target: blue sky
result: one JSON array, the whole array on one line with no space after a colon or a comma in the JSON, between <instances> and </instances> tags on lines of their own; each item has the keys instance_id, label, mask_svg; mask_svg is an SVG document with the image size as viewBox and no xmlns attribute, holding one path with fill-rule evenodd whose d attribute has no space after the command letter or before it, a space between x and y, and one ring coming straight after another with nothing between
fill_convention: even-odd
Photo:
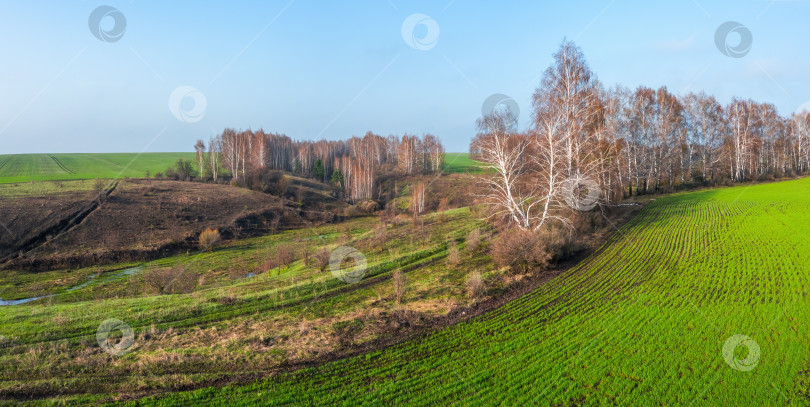
<instances>
[{"instance_id":1,"label":"blue sky","mask_svg":"<svg viewBox=\"0 0 810 407\"><path fill-rule=\"evenodd\" d=\"M299 139L341 139L371 130L378 134L433 133L442 139L448 151L466 151L484 100L495 92L508 95L520 105L522 128L530 124L530 97L563 38L576 41L601 81L608 85L666 87L678 94L703 89L727 103L733 95L773 103L786 115L810 99L810 56L808 52L810 1L590 1L509 3L459 0L412 2L389 0L340 2L303 0L274 2L130 1L86 1L2 2L0 16L0 73L0 153L190 151L196 138L206 139L225 127L263 129ZM740 59L723 55L714 43L716 28L730 20L741 22L754 36L750 52ZM92 12L105 4L117 9L126 19L126 30L118 42L105 42L95 37L87 24ZM416 12L430 17L439 29L437 41L420 50L409 46L402 34L403 22ZM170 94L180 86L194 87L205 99L204 111L192 120L179 120L169 108ZM195 100L187 97L179 102L180 110L191 111ZM421 38L430 30L418 24L413 38ZM102 19L101 31L112 29L113 19Z\"/></svg>"}]
</instances>

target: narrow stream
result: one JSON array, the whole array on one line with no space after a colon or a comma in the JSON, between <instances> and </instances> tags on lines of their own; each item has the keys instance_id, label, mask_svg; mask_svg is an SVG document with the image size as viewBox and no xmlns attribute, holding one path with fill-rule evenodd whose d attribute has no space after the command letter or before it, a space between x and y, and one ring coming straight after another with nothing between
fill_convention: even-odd
<instances>
[{"instance_id":1,"label":"narrow stream","mask_svg":"<svg viewBox=\"0 0 810 407\"><path fill-rule=\"evenodd\" d=\"M143 270L143 266L136 266L112 272L102 276L99 280L102 282L109 282L118 280L126 276L134 275ZM50 294L42 296L32 297L14 300L4 300L0 297L0 306L15 305L19 305L38 300L55 296L60 294ZM87 287L99 275L89 275L87 280L75 286L66 289L64 292L72 292Z\"/></svg>"}]
</instances>

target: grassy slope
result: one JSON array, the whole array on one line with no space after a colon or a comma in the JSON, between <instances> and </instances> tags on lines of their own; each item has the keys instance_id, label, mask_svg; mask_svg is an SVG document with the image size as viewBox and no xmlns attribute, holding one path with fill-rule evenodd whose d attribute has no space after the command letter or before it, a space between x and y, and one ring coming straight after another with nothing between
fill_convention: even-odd
<instances>
[{"instance_id":1,"label":"grassy slope","mask_svg":"<svg viewBox=\"0 0 810 407\"><path fill-rule=\"evenodd\" d=\"M443 170L446 173L463 173L467 172L472 173L478 173L483 171L483 163L481 162L470 159L468 153L445 153L445 164Z\"/></svg>"},{"instance_id":2,"label":"grassy slope","mask_svg":"<svg viewBox=\"0 0 810 407\"><path fill-rule=\"evenodd\" d=\"M380 222L375 218L360 218L337 225L328 225L231 242L213 252L174 256L141 265L145 270L181 266L198 274L200 287L191 295L158 295L143 285L146 272L124 277L115 270L138 265L127 264L43 273L4 272L0 277L0 297L7 300L51 294L58 296L23 305L0 307L0 400L38 393L85 404L120 393L149 389L172 391L185 384L271 369L298 353L307 356L326 349L322 341L334 337L338 326L364 321L367 316L394 312L390 279L349 292L340 292L349 286L335 279L329 271L321 272L298 261L289 270L266 272L263 265L278 244L310 245L313 254L320 248L332 249L342 245L355 247L367 256L369 271L364 280L389 277L395 268L422 266L407 273L411 288L404 300L429 315L441 315L448 309L444 304L465 303L463 283L469 269L474 267L486 276L493 274L484 256L464 254L465 266L451 267L445 264L448 238L459 239L480 223L472 219L467 207L427 217L423 235L411 223L389 226L384 247L373 228ZM130 324L136 332L137 350L119 359L101 352L95 341L95 331L106 318L118 318ZM357 333L361 342L377 337L368 328ZM67 293L66 288L90 280L87 286ZM307 334L302 334L298 326L305 321L309 326ZM248 272L260 273L256 277L244 278Z\"/></svg>"},{"instance_id":3,"label":"grassy slope","mask_svg":"<svg viewBox=\"0 0 810 407\"><path fill-rule=\"evenodd\" d=\"M194 159L194 153L181 152L177 153L104 153L93 154L89 153L0 155L0 184L33 181L129 177L144 177L147 170L153 175L157 172L161 172L176 162L178 158Z\"/></svg>"},{"instance_id":4,"label":"grassy slope","mask_svg":"<svg viewBox=\"0 0 810 407\"><path fill-rule=\"evenodd\" d=\"M414 341L376 352L288 374L281 374L249 386L204 389L174 395L156 402L162 405L182 405L192 400L214 405L291 404L316 405L470 404L501 405L559 404L614 405L780 405L790 400L801 402L807 389L810 330L808 287L810 272L810 179L682 194L655 200L605 244L604 250L538 290L491 313ZM731 369L720 353L726 339L735 334L749 335L761 346L759 365L747 372ZM739 359L747 355L743 346L734 353Z\"/></svg>"}]
</instances>

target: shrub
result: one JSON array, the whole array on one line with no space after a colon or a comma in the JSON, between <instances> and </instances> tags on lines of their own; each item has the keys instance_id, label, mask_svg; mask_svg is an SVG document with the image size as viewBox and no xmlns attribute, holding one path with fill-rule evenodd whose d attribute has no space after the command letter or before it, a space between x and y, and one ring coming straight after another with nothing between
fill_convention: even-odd
<instances>
[{"instance_id":1,"label":"shrub","mask_svg":"<svg viewBox=\"0 0 810 407\"><path fill-rule=\"evenodd\" d=\"M484 290L484 284L483 279L480 272L474 271L469 274L466 279L465 284L465 290L468 298L473 299L479 298Z\"/></svg>"},{"instance_id":2,"label":"shrub","mask_svg":"<svg viewBox=\"0 0 810 407\"><path fill-rule=\"evenodd\" d=\"M217 229L213 229L208 228L199 234L199 242L200 248L204 251L209 251L213 249L221 240L221 236Z\"/></svg>"},{"instance_id":3,"label":"shrub","mask_svg":"<svg viewBox=\"0 0 810 407\"><path fill-rule=\"evenodd\" d=\"M372 213L378 210L379 210L380 206L376 201L370 200L366 200L358 203L357 205L360 210L367 213Z\"/></svg>"},{"instance_id":4,"label":"shrub","mask_svg":"<svg viewBox=\"0 0 810 407\"><path fill-rule=\"evenodd\" d=\"M167 294L188 293L192 292L198 283L198 277L195 272L186 270L181 266L177 266L173 268L164 268L150 269L144 273L144 280L147 286L161 294Z\"/></svg>"},{"instance_id":5,"label":"shrub","mask_svg":"<svg viewBox=\"0 0 810 407\"><path fill-rule=\"evenodd\" d=\"M311 248L307 243L303 247L302 256L302 260L304 264L305 268L310 266L312 257Z\"/></svg>"},{"instance_id":6,"label":"shrub","mask_svg":"<svg viewBox=\"0 0 810 407\"><path fill-rule=\"evenodd\" d=\"M193 271L184 269L182 266L173 267L174 278L167 288L169 292L173 294L184 293L190 293L194 291L199 281L199 277L197 273Z\"/></svg>"},{"instance_id":7,"label":"shrub","mask_svg":"<svg viewBox=\"0 0 810 407\"><path fill-rule=\"evenodd\" d=\"M448 243L449 249L447 260L449 265L454 267L460 264L460 257L456 242L455 241L451 241Z\"/></svg>"},{"instance_id":8,"label":"shrub","mask_svg":"<svg viewBox=\"0 0 810 407\"><path fill-rule=\"evenodd\" d=\"M271 276L271 271L279 266L276 258L268 255L262 265L262 271L266 271L268 273L268 277ZM279 272L280 274L280 269Z\"/></svg>"},{"instance_id":9,"label":"shrub","mask_svg":"<svg viewBox=\"0 0 810 407\"><path fill-rule=\"evenodd\" d=\"M290 187L290 180L282 171L269 171L265 172L255 171L247 178L248 187L252 189L261 191L270 194L283 197L287 195Z\"/></svg>"},{"instance_id":10,"label":"shrub","mask_svg":"<svg viewBox=\"0 0 810 407\"><path fill-rule=\"evenodd\" d=\"M277 246L276 253L276 259L278 263L280 269L282 268L286 269L290 267L295 260L296 255L295 250L293 246L288 244Z\"/></svg>"},{"instance_id":11,"label":"shrub","mask_svg":"<svg viewBox=\"0 0 810 407\"><path fill-rule=\"evenodd\" d=\"M449 202L448 198L445 197L440 199L437 209L438 219L440 222L444 222L447 218L444 212L448 210Z\"/></svg>"},{"instance_id":12,"label":"shrub","mask_svg":"<svg viewBox=\"0 0 810 407\"><path fill-rule=\"evenodd\" d=\"M442 197L438 203L437 212L443 212L449 209L449 199L446 197Z\"/></svg>"},{"instance_id":13,"label":"shrub","mask_svg":"<svg viewBox=\"0 0 810 407\"><path fill-rule=\"evenodd\" d=\"M538 235L528 230L520 230L516 229L503 232L499 236L493 243L491 251L492 257L499 266L509 268L514 272L524 273L531 271L541 271L545 269L551 257L549 251Z\"/></svg>"},{"instance_id":14,"label":"shrub","mask_svg":"<svg viewBox=\"0 0 810 407\"><path fill-rule=\"evenodd\" d=\"M315 254L315 263L320 271L324 271L329 264L331 255L330 251L325 248L323 248Z\"/></svg>"},{"instance_id":15,"label":"shrub","mask_svg":"<svg viewBox=\"0 0 810 407\"><path fill-rule=\"evenodd\" d=\"M100 205L103 199L106 193L107 184L106 180L97 178L94 182L94 191L96 194L96 200Z\"/></svg>"},{"instance_id":16,"label":"shrub","mask_svg":"<svg viewBox=\"0 0 810 407\"><path fill-rule=\"evenodd\" d=\"M374 227L375 238L376 242L380 245L380 250L384 250L385 246L387 242L387 228L385 223L381 222Z\"/></svg>"},{"instance_id":17,"label":"shrub","mask_svg":"<svg viewBox=\"0 0 810 407\"><path fill-rule=\"evenodd\" d=\"M403 272L399 268L393 272L393 276L394 294L396 305L401 303L407 288L407 280Z\"/></svg>"},{"instance_id":18,"label":"shrub","mask_svg":"<svg viewBox=\"0 0 810 407\"><path fill-rule=\"evenodd\" d=\"M471 253L476 253L479 249L481 245L481 234L479 229L475 228L467 235L466 240L466 246L467 250Z\"/></svg>"}]
</instances>

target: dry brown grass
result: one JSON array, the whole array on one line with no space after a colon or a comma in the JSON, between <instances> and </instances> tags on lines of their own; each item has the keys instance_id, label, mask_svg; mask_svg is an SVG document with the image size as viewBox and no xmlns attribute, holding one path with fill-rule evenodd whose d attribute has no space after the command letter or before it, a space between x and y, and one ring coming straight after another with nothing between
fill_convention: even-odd
<instances>
[{"instance_id":1,"label":"dry brown grass","mask_svg":"<svg viewBox=\"0 0 810 407\"><path fill-rule=\"evenodd\" d=\"M394 287L394 295L396 305L400 305L407 289L407 279L403 272L399 269L394 271L392 279Z\"/></svg>"},{"instance_id":2,"label":"dry brown grass","mask_svg":"<svg viewBox=\"0 0 810 407\"><path fill-rule=\"evenodd\" d=\"M465 240L466 244L466 248L468 252L475 254L480 248L481 244L481 234L479 228L476 228L470 231Z\"/></svg>"},{"instance_id":3,"label":"dry brown grass","mask_svg":"<svg viewBox=\"0 0 810 407\"><path fill-rule=\"evenodd\" d=\"M448 252L447 263L452 267L456 267L461 263L459 251L457 245L455 241L450 241L448 244Z\"/></svg>"},{"instance_id":4,"label":"dry brown grass","mask_svg":"<svg viewBox=\"0 0 810 407\"><path fill-rule=\"evenodd\" d=\"M484 282L481 273L477 271L472 271L467 277L465 281L465 291L468 298L472 300L478 299L484 291Z\"/></svg>"}]
</instances>

